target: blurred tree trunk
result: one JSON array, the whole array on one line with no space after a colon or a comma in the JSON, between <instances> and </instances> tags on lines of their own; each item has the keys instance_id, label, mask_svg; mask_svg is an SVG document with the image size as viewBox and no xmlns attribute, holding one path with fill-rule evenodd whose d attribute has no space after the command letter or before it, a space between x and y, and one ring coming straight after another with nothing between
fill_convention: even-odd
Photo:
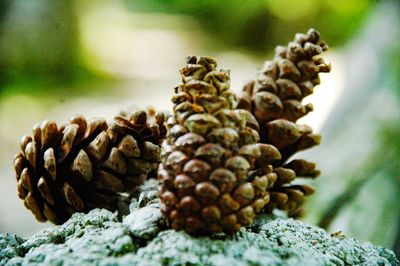
<instances>
[{"instance_id":1,"label":"blurred tree trunk","mask_svg":"<svg viewBox=\"0 0 400 266\"><path fill-rule=\"evenodd\" d=\"M2 27L4 20L4 19L7 13L7 11L11 3L11 0L1 0L0 5L0 35L2 31Z\"/></svg>"}]
</instances>

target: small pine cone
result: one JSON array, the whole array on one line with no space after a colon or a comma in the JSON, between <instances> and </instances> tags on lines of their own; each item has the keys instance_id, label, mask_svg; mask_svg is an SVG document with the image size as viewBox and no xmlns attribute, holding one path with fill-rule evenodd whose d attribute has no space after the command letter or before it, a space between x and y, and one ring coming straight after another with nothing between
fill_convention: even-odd
<instances>
[{"instance_id":1,"label":"small pine cone","mask_svg":"<svg viewBox=\"0 0 400 266\"><path fill-rule=\"evenodd\" d=\"M159 124L163 128L164 119L162 115L158 115L158 124L152 125L146 124L146 112L136 112L130 120L120 117L116 117L110 128L104 119L95 119L88 122L81 116L72 117L67 125L59 127L54 121L44 121L35 125L33 129L33 137L27 136L23 137L21 144L21 151L15 156L14 165L17 180L18 196L23 199L26 207L33 213L37 220L43 222L48 220L56 224L64 223L74 212L86 212L94 208L105 208L111 210L115 210L122 193L129 192L142 183L150 173L154 173L160 160L160 139L164 137L160 132Z\"/></svg>"},{"instance_id":2,"label":"small pine cone","mask_svg":"<svg viewBox=\"0 0 400 266\"><path fill-rule=\"evenodd\" d=\"M302 160L294 160L286 165L286 160L297 152L320 144L320 135L314 134L309 126L296 124L297 120L313 110L312 104L303 105L301 100L313 92L314 87L320 83L319 73L329 72L331 68L330 64L326 64L323 59L316 57L329 48L320 38L320 34L312 28L305 34L296 34L295 39L286 46L278 46L275 51L275 59L266 62L258 74L256 79L245 85L239 98L238 107L249 111L255 116L260 126L260 142L271 144L280 151L282 158L275 166L274 172L277 176L277 181L271 190L271 200L266 209L271 211L276 207L287 211L291 215L297 215L302 204L304 196L311 194L313 190L308 186L302 185L294 186L289 184L298 177L314 178L319 175L319 171L315 169L315 164Z\"/></svg>"},{"instance_id":3,"label":"small pine cone","mask_svg":"<svg viewBox=\"0 0 400 266\"><path fill-rule=\"evenodd\" d=\"M161 161L160 155L161 151L160 145L166 134L165 118L163 113L159 112L148 112L141 110L132 114L129 118L120 116L115 117L113 121L110 125L107 133L110 138L112 145L118 149L124 157L127 171L122 173L125 186L124 192L131 193L148 178L156 178L158 165Z\"/></svg>"},{"instance_id":4,"label":"small pine cone","mask_svg":"<svg viewBox=\"0 0 400 266\"><path fill-rule=\"evenodd\" d=\"M168 134L162 146L162 162L159 167L158 176L160 183L159 189L162 212L173 229L183 229L192 234L205 234L223 232L231 233L238 231L240 227L251 224L256 213L263 209L270 199L267 189L272 183L267 171L272 169L271 163L281 158L278 150L271 145L265 144L257 144L259 137L257 132L259 128L256 119L246 110L235 110L236 104L236 96L229 90L230 84L229 70L216 70L217 63L214 58L190 56L187 60L187 65L180 70L183 83L175 88L175 94L172 98L174 115L169 118L167 122ZM258 172L249 177L250 172L254 170L257 165L268 165L267 170Z\"/></svg>"}]
</instances>

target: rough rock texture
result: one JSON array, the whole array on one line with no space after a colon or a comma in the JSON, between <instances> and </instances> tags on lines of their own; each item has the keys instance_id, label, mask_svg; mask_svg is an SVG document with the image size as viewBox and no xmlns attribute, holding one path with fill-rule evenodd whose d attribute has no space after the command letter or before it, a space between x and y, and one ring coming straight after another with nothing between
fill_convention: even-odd
<instances>
[{"instance_id":1,"label":"rough rock texture","mask_svg":"<svg viewBox=\"0 0 400 266\"><path fill-rule=\"evenodd\" d=\"M387 249L353 239L347 238L341 235L332 237L323 230L291 219L274 218L264 214L258 216L251 227L242 229L237 233L233 235L218 234L211 237L192 237L183 231L165 230L158 202L150 201L148 205L142 208L133 209L131 213L119 222L116 215L106 210L96 209L85 215L80 213L74 214L71 219L64 224L53 229L45 230L28 239L23 239L17 236L8 234L0 234L0 265L159 265L319 265L400 265L393 252Z\"/></svg>"}]
</instances>

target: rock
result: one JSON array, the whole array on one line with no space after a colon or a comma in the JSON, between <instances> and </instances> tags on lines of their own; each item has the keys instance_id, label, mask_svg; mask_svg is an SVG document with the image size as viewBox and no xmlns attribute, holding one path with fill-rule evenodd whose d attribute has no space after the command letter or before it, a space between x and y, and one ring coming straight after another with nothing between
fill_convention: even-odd
<instances>
[{"instance_id":1,"label":"rock","mask_svg":"<svg viewBox=\"0 0 400 266\"><path fill-rule=\"evenodd\" d=\"M137 208L132 210L130 215L129 215L124 218L122 223L127 227L133 237L146 240L149 240L155 237L165 226L160 209L159 208L159 204L150 204L143 208Z\"/></svg>"},{"instance_id":2,"label":"rock","mask_svg":"<svg viewBox=\"0 0 400 266\"><path fill-rule=\"evenodd\" d=\"M21 244L25 242L26 240L15 235L7 234L1 234L0 237L0 265L4 265L8 260L14 257L19 257L24 255L25 253L22 247L21 248Z\"/></svg>"},{"instance_id":3,"label":"rock","mask_svg":"<svg viewBox=\"0 0 400 266\"><path fill-rule=\"evenodd\" d=\"M62 225L51 229L45 230L26 240L14 235L6 234L0 234L0 265L297 265L400 265L392 251L381 247L376 247L369 243L347 238L342 235L331 236L323 230L298 221L273 217L266 215L259 215L252 227L245 228L233 235L220 234L209 237L193 237L182 231L165 230L158 204L153 202L142 208L136 208L119 223L117 215L105 210L96 209L87 214L74 214L71 219Z\"/></svg>"}]
</instances>

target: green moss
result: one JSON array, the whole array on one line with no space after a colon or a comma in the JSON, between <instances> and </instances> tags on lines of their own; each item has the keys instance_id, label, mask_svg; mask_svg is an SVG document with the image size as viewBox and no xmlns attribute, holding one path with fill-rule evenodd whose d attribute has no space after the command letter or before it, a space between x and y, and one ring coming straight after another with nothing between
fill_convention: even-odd
<instances>
[{"instance_id":1,"label":"green moss","mask_svg":"<svg viewBox=\"0 0 400 266\"><path fill-rule=\"evenodd\" d=\"M332 237L323 230L292 219L275 218L267 215L259 215L252 227L244 228L236 234L232 235L221 234L208 237L193 237L182 231L166 230L159 209L158 202L152 202L145 207L133 209L131 214L125 217L122 222L118 221L115 215L107 211L96 209L87 214L76 214L62 226L43 231L27 240L7 234L0 235L0 265L123 265L312 265L395 265L399 263L392 251L364 242L344 237Z\"/></svg>"}]
</instances>

